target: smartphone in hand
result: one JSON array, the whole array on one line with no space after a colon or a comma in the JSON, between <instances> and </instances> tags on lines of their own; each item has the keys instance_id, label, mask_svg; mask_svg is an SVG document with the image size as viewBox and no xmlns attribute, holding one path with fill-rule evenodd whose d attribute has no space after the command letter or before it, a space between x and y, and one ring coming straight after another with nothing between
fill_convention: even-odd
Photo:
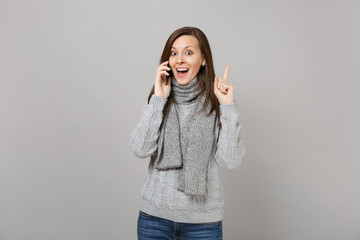
<instances>
[{"instance_id":1,"label":"smartphone in hand","mask_svg":"<svg viewBox=\"0 0 360 240\"><path fill-rule=\"evenodd\" d=\"M166 81L169 77L171 79L173 75L173 74L172 70L167 71L169 74L169 76L163 75L163 78L165 82L165 85L167 85L167 81ZM169 64L166 66L170 68L170 65Z\"/></svg>"},{"instance_id":2,"label":"smartphone in hand","mask_svg":"<svg viewBox=\"0 0 360 240\"><path fill-rule=\"evenodd\" d=\"M172 70L166 72L170 73L169 74L169 77L172 77L173 75L173 74ZM171 70L171 68L169 64L166 66L169 67Z\"/></svg>"}]
</instances>

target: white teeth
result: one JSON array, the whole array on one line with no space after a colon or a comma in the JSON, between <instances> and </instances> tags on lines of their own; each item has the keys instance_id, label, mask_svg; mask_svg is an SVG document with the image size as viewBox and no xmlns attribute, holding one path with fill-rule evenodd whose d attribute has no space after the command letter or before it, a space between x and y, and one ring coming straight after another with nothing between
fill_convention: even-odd
<instances>
[{"instance_id":1,"label":"white teeth","mask_svg":"<svg viewBox=\"0 0 360 240\"><path fill-rule=\"evenodd\" d=\"M189 69L184 68L181 68L177 69L177 71L187 71Z\"/></svg>"}]
</instances>

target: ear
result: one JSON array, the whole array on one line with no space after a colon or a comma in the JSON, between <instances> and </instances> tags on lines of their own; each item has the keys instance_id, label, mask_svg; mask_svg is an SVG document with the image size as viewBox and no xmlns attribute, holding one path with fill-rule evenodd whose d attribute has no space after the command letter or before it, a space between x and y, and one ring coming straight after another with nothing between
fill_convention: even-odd
<instances>
[{"instance_id":1,"label":"ear","mask_svg":"<svg viewBox=\"0 0 360 240\"><path fill-rule=\"evenodd\" d=\"M206 63L205 64L205 60L204 58L201 65L204 67Z\"/></svg>"}]
</instances>

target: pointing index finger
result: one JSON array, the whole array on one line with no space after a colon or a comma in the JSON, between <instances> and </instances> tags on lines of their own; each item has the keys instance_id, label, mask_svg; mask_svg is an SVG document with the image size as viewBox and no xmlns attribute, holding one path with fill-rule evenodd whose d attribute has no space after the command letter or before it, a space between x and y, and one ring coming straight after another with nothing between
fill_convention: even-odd
<instances>
[{"instance_id":1,"label":"pointing index finger","mask_svg":"<svg viewBox=\"0 0 360 240\"><path fill-rule=\"evenodd\" d=\"M223 76L223 80L226 81L227 81L228 77L228 72L230 64L227 64L225 68L224 75Z\"/></svg>"}]
</instances>

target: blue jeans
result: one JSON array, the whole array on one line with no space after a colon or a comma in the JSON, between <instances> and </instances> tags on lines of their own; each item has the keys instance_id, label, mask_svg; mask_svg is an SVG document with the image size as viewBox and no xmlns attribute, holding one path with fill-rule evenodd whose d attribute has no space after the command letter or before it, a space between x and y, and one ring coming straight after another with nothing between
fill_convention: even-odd
<instances>
[{"instance_id":1,"label":"blue jeans","mask_svg":"<svg viewBox=\"0 0 360 240\"><path fill-rule=\"evenodd\" d=\"M222 221L216 222L195 224L191 223L180 223L153 216L141 211L139 212L138 223L137 228L138 240L150 240L154 239L171 240L177 239L186 240L200 239L203 240L222 240Z\"/></svg>"}]
</instances>

